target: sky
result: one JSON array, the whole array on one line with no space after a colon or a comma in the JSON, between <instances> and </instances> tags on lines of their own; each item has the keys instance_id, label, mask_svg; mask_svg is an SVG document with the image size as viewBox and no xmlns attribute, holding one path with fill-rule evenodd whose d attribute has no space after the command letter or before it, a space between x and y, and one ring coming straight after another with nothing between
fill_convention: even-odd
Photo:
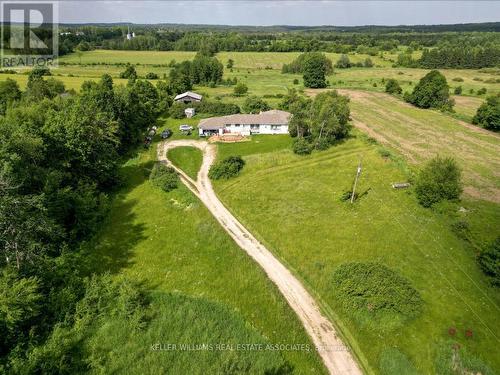
<instances>
[{"instance_id":1,"label":"sky","mask_svg":"<svg viewBox=\"0 0 500 375\"><path fill-rule=\"evenodd\" d=\"M61 23L110 23L115 22L156 23L210 24L263 26L272 25L298 25L302 26L327 25L344 26L367 25L402 25L467 23L500 21L500 1L439 1L435 0L421 1L373 1L317 1L313 0L305 1L298 0L294 1L232 0L179 1L175 0L151 1L93 1L89 0L71 1L60 0L59 5L59 19Z\"/></svg>"}]
</instances>

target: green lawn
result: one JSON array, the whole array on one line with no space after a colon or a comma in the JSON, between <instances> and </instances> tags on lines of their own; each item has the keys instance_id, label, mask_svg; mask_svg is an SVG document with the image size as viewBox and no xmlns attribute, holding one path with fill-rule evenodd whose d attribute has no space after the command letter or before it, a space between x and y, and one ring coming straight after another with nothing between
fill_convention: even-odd
<instances>
[{"instance_id":1,"label":"green lawn","mask_svg":"<svg viewBox=\"0 0 500 375\"><path fill-rule=\"evenodd\" d=\"M276 141L277 151L261 153L258 149L244 157L246 165L239 177L226 181L216 181L215 186L219 196L230 210L298 275L321 302L324 309L367 360L369 367L376 373L392 365L386 362L395 356L386 354L393 350L399 351L396 367L415 367L422 374L435 373L437 353L449 347L448 328L456 327L458 333L454 339L472 355L483 360L496 370L500 369L500 359L496 354L500 329L498 323L500 294L490 286L476 264L475 255L450 229L452 219L448 216L419 206L411 190L393 190L390 183L407 181L405 162L383 158L379 152L380 146L372 144L356 130L351 139L324 152L315 152L310 156L300 157L281 147L281 140L273 137L263 138L259 141L269 143L262 150L271 149ZM407 279L420 294L424 302L423 311L416 319L392 329L362 324L343 309L332 290L333 271L341 264L353 261L374 261L381 262ZM461 203L468 211L460 214L462 220L470 220L483 238L487 232L498 233L499 207L491 203L465 200ZM350 189L358 163L362 157L363 170L358 187L361 198L354 205L340 200L342 194ZM237 145L219 145L221 153L229 153L226 149ZM473 339L465 338L465 329L473 330ZM481 227L486 221L490 225Z\"/></svg>"},{"instance_id":2,"label":"green lawn","mask_svg":"<svg viewBox=\"0 0 500 375\"><path fill-rule=\"evenodd\" d=\"M189 146L179 147L169 150L167 155L170 161L176 166L180 168L190 177L195 180L197 179L197 175L202 163L202 152L197 148Z\"/></svg>"},{"instance_id":3,"label":"green lawn","mask_svg":"<svg viewBox=\"0 0 500 375\"><path fill-rule=\"evenodd\" d=\"M252 328L254 334L260 335L266 340L273 343L311 343L298 320L274 286L248 256L236 246L203 205L182 185L174 191L166 193L154 187L148 180L148 175L155 159L155 146L149 150L140 152L123 166L122 171L126 184L113 201L109 216L101 232L89 247L92 251L91 261L96 272L110 271L118 276L125 276L140 283L153 292L173 292L201 298L224 306L236 321L244 320L244 325ZM218 315L178 314L167 324L162 323L157 327L161 332L148 331L155 340L176 337L177 333L169 335L168 330L169 325L197 327L189 336L178 336L185 340L192 339L197 335L200 340L225 340L232 335L229 331L211 331L211 327L232 323L228 321L211 321ZM314 352L296 351L282 351L281 355L301 374L325 373L318 356ZM198 355L189 356L180 354L175 365L182 373L200 373L203 369ZM204 329L196 323L199 319L209 321ZM130 347L133 352L138 347L131 342ZM236 338L245 337L233 332ZM221 314L218 319L226 319ZM248 354L251 360L253 354Z\"/></svg>"}]
</instances>

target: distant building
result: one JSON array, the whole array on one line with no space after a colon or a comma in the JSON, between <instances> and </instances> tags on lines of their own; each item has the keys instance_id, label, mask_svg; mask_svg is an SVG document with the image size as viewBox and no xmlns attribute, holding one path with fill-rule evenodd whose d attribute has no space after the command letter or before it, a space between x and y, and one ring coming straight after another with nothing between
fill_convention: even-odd
<instances>
[{"instance_id":1,"label":"distant building","mask_svg":"<svg viewBox=\"0 0 500 375\"><path fill-rule=\"evenodd\" d=\"M200 136L221 135L225 133L229 133L245 135L258 134L287 134L289 121L291 115L289 112L278 110L271 110L257 114L237 114L225 116L208 118L201 120L198 126Z\"/></svg>"},{"instance_id":2,"label":"distant building","mask_svg":"<svg viewBox=\"0 0 500 375\"><path fill-rule=\"evenodd\" d=\"M134 37L135 39L135 32L130 32L130 27L128 27L128 31L126 35L126 39L129 40L133 39Z\"/></svg>"},{"instance_id":3,"label":"distant building","mask_svg":"<svg viewBox=\"0 0 500 375\"><path fill-rule=\"evenodd\" d=\"M195 108L186 108L185 111L184 111L187 118L192 118L195 114Z\"/></svg>"},{"instance_id":4,"label":"distant building","mask_svg":"<svg viewBox=\"0 0 500 375\"><path fill-rule=\"evenodd\" d=\"M174 98L174 101L178 102L182 102L186 104L193 102L200 102L202 99L202 95L192 92L189 91L178 95Z\"/></svg>"}]
</instances>

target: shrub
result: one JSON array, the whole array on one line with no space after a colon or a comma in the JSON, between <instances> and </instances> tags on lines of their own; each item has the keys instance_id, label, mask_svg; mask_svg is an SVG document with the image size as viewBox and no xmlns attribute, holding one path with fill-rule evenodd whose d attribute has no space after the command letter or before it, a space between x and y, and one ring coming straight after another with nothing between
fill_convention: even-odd
<instances>
[{"instance_id":1,"label":"shrub","mask_svg":"<svg viewBox=\"0 0 500 375\"><path fill-rule=\"evenodd\" d=\"M464 81L463 78L459 77L456 77L451 80L457 82L462 82Z\"/></svg>"},{"instance_id":2,"label":"shrub","mask_svg":"<svg viewBox=\"0 0 500 375\"><path fill-rule=\"evenodd\" d=\"M299 81L296 77L293 81L294 86L295 85L299 84Z\"/></svg>"},{"instance_id":3,"label":"shrub","mask_svg":"<svg viewBox=\"0 0 500 375\"><path fill-rule=\"evenodd\" d=\"M443 200L458 200L462 191L461 176L461 172L457 164L453 158L442 158L438 156L428 162L418 176L416 181L415 188L417 198L420 204L425 207L429 207Z\"/></svg>"},{"instance_id":4,"label":"shrub","mask_svg":"<svg viewBox=\"0 0 500 375\"><path fill-rule=\"evenodd\" d=\"M455 86L454 93L455 95L459 95L462 94L462 86L457 86L456 88Z\"/></svg>"},{"instance_id":5,"label":"shrub","mask_svg":"<svg viewBox=\"0 0 500 375\"><path fill-rule=\"evenodd\" d=\"M373 63L371 59L370 58L366 58L363 64L364 67L369 68L373 67Z\"/></svg>"},{"instance_id":6,"label":"shrub","mask_svg":"<svg viewBox=\"0 0 500 375\"><path fill-rule=\"evenodd\" d=\"M344 69L346 68L350 68L352 65L347 55L343 54L338 60L335 65L336 68Z\"/></svg>"},{"instance_id":7,"label":"shrub","mask_svg":"<svg viewBox=\"0 0 500 375\"><path fill-rule=\"evenodd\" d=\"M451 109L453 105L453 101L449 97L449 87L445 78L438 70L433 70L423 77L415 87L413 93L407 97L408 101L414 105L421 108Z\"/></svg>"},{"instance_id":8,"label":"shrub","mask_svg":"<svg viewBox=\"0 0 500 375\"><path fill-rule=\"evenodd\" d=\"M305 138L301 137L298 137L294 142L292 148L294 153L300 155L306 155L311 153L312 152L312 148L310 144Z\"/></svg>"},{"instance_id":9,"label":"shrub","mask_svg":"<svg viewBox=\"0 0 500 375\"><path fill-rule=\"evenodd\" d=\"M481 268L486 275L490 278L493 285L500 287L500 235L494 242L483 250L478 257L478 261Z\"/></svg>"},{"instance_id":10,"label":"shrub","mask_svg":"<svg viewBox=\"0 0 500 375\"><path fill-rule=\"evenodd\" d=\"M327 138L319 138L321 139L317 139L314 145L315 149L320 150L326 150L330 147L331 143L329 142Z\"/></svg>"},{"instance_id":11,"label":"shrub","mask_svg":"<svg viewBox=\"0 0 500 375\"><path fill-rule=\"evenodd\" d=\"M159 78L159 77L156 73L152 72L148 72L150 73L147 73L145 77L146 79L155 80Z\"/></svg>"},{"instance_id":12,"label":"shrub","mask_svg":"<svg viewBox=\"0 0 500 375\"><path fill-rule=\"evenodd\" d=\"M222 179L228 179L234 177L238 175L245 164L244 160L239 156L231 156L215 164L210 168L209 175L210 178L215 180Z\"/></svg>"},{"instance_id":13,"label":"shrub","mask_svg":"<svg viewBox=\"0 0 500 375\"><path fill-rule=\"evenodd\" d=\"M477 95L482 95L486 94L487 90L487 89L483 87L484 88L482 88L477 91Z\"/></svg>"},{"instance_id":14,"label":"shrub","mask_svg":"<svg viewBox=\"0 0 500 375\"><path fill-rule=\"evenodd\" d=\"M496 131L500 131L500 97L496 96L494 98L493 96L487 98L485 103L480 106L472 120L472 123L483 127L490 130Z\"/></svg>"},{"instance_id":15,"label":"shrub","mask_svg":"<svg viewBox=\"0 0 500 375\"><path fill-rule=\"evenodd\" d=\"M137 75L135 67L131 65L128 65L126 69L124 71L120 73L119 77L123 79L130 79L134 80L137 79Z\"/></svg>"},{"instance_id":16,"label":"shrub","mask_svg":"<svg viewBox=\"0 0 500 375\"><path fill-rule=\"evenodd\" d=\"M417 290L412 287L409 281L384 265L379 263L367 262L353 262L340 265L333 274L333 288L337 301L341 303L345 311L361 323L392 329L404 322L414 318L420 314L423 302Z\"/></svg>"},{"instance_id":17,"label":"shrub","mask_svg":"<svg viewBox=\"0 0 500 375\"><path fill-rule=\"evenodd\" d=\"M173 190L178 187L179 178L177 172L173 168L161 163L154 164L154 166L150 174L150 181L156 186L167 192Z\"/></svg>"},{"instance_id":18,"label":"shrub","mask_svg":"<svg viewBox=\"0 0 500 375\"><path fill-rule=\"evenodd\" d=\"M242 96L246 94L248 91L248 87L243 83L239 82L233 89L234 95L238 96Z\"/></svg>"},{"instance_id":19,"label":"shrub","mask_svg":"<svg viewBox=\"0 0 500 375\"><path fill-rule=\"evenodd\" d=\"M396 79L388 79L386 83L385 90L385 92L392 94L400 94L402 93L402 89Z\"/></svg>"}]
</instances>

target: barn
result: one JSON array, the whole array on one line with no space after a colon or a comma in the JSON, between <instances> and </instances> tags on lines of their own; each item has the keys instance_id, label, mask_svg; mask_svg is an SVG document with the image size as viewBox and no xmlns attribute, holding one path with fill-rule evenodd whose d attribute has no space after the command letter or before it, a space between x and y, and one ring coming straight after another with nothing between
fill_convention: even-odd
<instances>
[{"instance_id":1,"label":"barn","mask_svg":"<svg viewBox=\"0 0 500 375\"><path fill-rule=\"evenodd\" d=\"M291 114L289 112L278 110L271 110L255 114L237 114L225 116L208 118L201 120L198 126L200 136L211 136L209 135L229 133L245 135L260 134L288 134L288 125Z\"/></svg>"},{"instance_id":2,"label":"barn","mask_svg":"<svg viewBox=\"0 0 500 375\"><path fill-rule=\"evenodd\" d=\"M202 95L192 92L188 91L183 93L176 96L175 95L174 101L177 102L185 103L186 104L194 102L200 102L202 99Z\"/></svg>"}]
</instances>

